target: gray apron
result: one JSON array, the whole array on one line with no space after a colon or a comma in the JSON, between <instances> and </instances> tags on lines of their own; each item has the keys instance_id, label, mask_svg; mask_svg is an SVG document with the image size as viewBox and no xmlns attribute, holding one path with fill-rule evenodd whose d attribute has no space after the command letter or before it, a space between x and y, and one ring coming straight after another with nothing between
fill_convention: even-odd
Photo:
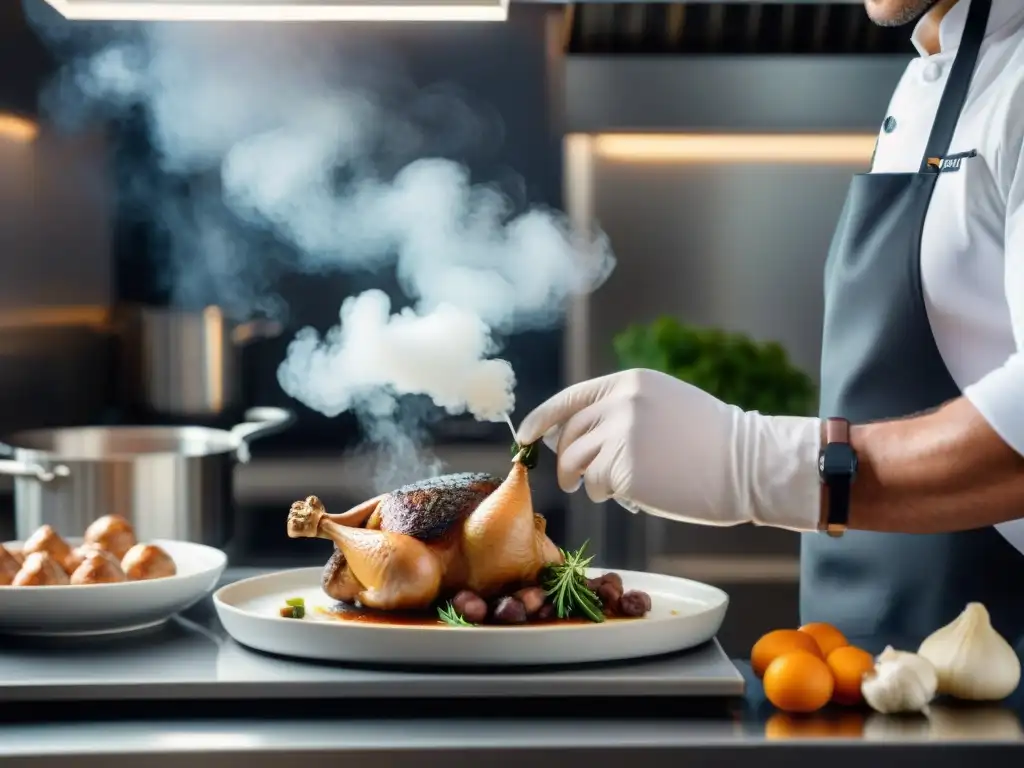
<instances>
[{"instance_id":1,"label":"gray apron","mask_svg":"<svg viewBox=\"0 0 1024 768\"><path fill-rule=\"evenodd\" d=\"M971 79L987 23L991 0L971 0L964 33L944 91L919 173L858 175L853 179L825 267L825 309L821 379L820 417L843 417L857 423L904 417L934 408L961 395L936 346L926 312L921 285L920 258L921 235L934 186L947 180L927 160L946 157ZM985 603L997 629L1015 645L1024 637L1024 557L992 527L964 532L933 535L890 534L850 531L837 540L821 534L803 535L801 559L801 621L830 621L854 642L877 654L887 644L914 651L925 636L955 618L970 600Z\"/></svg>"}]
</instances>

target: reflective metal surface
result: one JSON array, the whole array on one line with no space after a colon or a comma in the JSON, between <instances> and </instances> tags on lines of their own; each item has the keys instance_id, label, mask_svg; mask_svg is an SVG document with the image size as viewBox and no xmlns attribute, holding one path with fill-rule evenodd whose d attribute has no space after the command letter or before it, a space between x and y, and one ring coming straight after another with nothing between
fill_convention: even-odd
<instances>
[{"instance_id":1,"label":"reflective metal surface","mask_svg":"<svg viewBox=\"0 0 1024 768\"><path fill-rule=\"evenodd\" d=\"M566 337L567 379L577 381L617 369L613 337L633 322L646 323L664 314L698 326L744 333L756 339L780 341L798 367L815 375L819 369L822 313L822 265L851 175L869 165L872 139L886 113L887 102L912 53L905 56L673 56L567 55L564 96L569 134L565 143L566 204L575 225L587 232L599 224L614 245L618 261L614 276L593 295L577 300L568 319ZM656 518L626 514L614 505L590 503L584 493L571 496L570 540L589 540L601 562L710 581L736 596L741 609L730 611L721 635L729 652L746 650L769 628L798 624L797 539L787 532L752 526L725 528L682 525ZM773 149L773 138L797 136L805 147L847 133L860 154L833 151L807 154L797 162ZM690 137L717 138L719 151L705 149L701 157L679 150ZM754 146L753 158L744 161L732 152Z\"/></svg>"},{"instance_id":2,"label":"reflective metal surface","mask_svg":"<svg viewBox=\"0 0 1024 768\"><path fill-rule=\"evenodd\" d=\"M240 374L241 347L258 339L276 336L282 331L280 324L268 321L255 321L239 324L228 319L220 308L214 306L195 312L161 307L137 306L124 309L119 320L122 342L123 383L130 388L124 395L125 401L152 413L177 417L217 415L229 411L239 403L242 396Z\"/></svg>"},{"instance_id":3,"label":"reflective metal surface","mask_svg":"<svg viewBox=\"0 0 1024 768\"><path fill-rule=\"evenodd\" d=\"M103 423L107 407L115 343L106 321L112 295L110 252L111 188L107 174L109 140L102 124L85 131L43 131L30 143L0 139L0 433L35 427ZM11 75L0 78L0 111L23 103L31 112L45 72L53 66L40 41L29 33L22 18L22 3L3 3L0 12L0 70Z\"/></svg>"},{"instance_id":4,"label":"reflective metal surface","mask_svg":"<svg viewBox=\"0 0 1024 768\"><path fill-rule=\"evenodd\" d=\"M98 517L116 512L132 522L141 541L159 538L180 539L224 548L233 535L233 471L236 460L248 461L248 442L288 427L294 416L283 409L263 408L247 411L247 421L229 431L194 427L98 427L28 431L7 437L7 452L14 459L0 462L0 474L15 475L15 528L18 539L26 538L41 525L50 524L64 536L78 536Z\"/></svg>"},{"instance_id":5,"label":"reflective metal surface","mask_svg":"<svg viewBox=\"0 0 1024 768\"><path fill-rule=\"evenodd\" d=\"M241 760L249 768L299 763L306 768L347 765L400 767L434 765L457 766L621 766L630 759L646 766L808 766L898 768L915 765L943 768L981 762L988 768L1019 766L1024 754L1021 691L1005 702L975 705L940 702L918 717L885 716L854 708L839 708L808 716L782 715L766 702L760 685L744 662L736 662L747 679L747 694L725 710L682 713L679 700L642 698L567 706L552 714L539 715L540 700L497 699L503 712L487 716L479 699L432 698L407 711L387 700L375 706L355 700L364 712L342 718L330 717L330 701L275 700L258 696L214 702L217 712L204 714L186 689L189 681L220 680L244 697L253 676L273 676L299 684L322 670L325 678L345 674L345 669L316 667L251 652L226 639L207 599L177 620L148 634L67 647L57 644L9 649L11 663L53 665L48 680L65 675L102 680L108 685L139 678L180 689L165 702L135 702L131 714L114 713L107 702L47 704L43 719L33 722L25 701L5 706L0 731L0 766L54 764L69 767L224 766ZM256 574L228 571L224 582Z\"/></svg>"}]
</instances>

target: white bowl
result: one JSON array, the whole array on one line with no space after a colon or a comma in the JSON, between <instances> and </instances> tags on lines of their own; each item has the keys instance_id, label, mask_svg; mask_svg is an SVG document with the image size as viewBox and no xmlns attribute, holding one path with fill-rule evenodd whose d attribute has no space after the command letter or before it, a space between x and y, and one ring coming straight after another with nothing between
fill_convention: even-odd
<instances>
[{"instance_id":1,"label":"white bowl","mask_svg":"<svg viewBox=\"0 0 1024 768\"><path fill-rule=\"evenodd\" d=\"M91 635L131 631L158 625L202 599L215 587L227 563L226 553L214 548L189 542L170 540L149 541L163 549L173 558L177 568L176 576L159 579L95 585L24 587L0 586L0 634L15 635L54 636ZM21 542L7 542L6 546L21 548ZM67 539L69 544L76 547L81 540Z\"/></svg>"}]
</instances>

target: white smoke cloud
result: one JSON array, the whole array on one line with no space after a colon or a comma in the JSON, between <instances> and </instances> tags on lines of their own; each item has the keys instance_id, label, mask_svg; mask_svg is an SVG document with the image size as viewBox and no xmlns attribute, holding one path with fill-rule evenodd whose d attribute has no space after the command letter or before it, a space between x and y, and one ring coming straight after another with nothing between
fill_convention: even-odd
<instances>
[{"instance_id":1,"label":"white smoke cloud","mask_svg":"<svg viewBox=\"0 0 1024 768\"><path fill-rule=\"evenodd\" d=\"M369 290L342 303L339 323L322 338L311 328L302 329L290 346L288 356L278 372L283 389L329 417L355 408L385 419L395 411L397 396L426 395L439 407L455 415L468 410L478 420L499 421L513 408L515 377L507 361L488 357L498 350L487 326L475 312L447 303L427 312L417 312L408 308L392 315L390 299L381 291Z\"/></svg>"},{"instance_id":2,"label":"white smoke cloud","mask_svg":"<svg viewBox=\"0 0 1024 768\"><path fill-rule=\"evenodd\" d=\"M229 224L269 230L296 253L289 267L308 272L393 267L413 307L396 313L381 291L340 299L339 323L321 336L311 327L298 332L279 371L279 383L290 396L329 417L354 409L380 440L398 446L396 405L404 395L424 395L450 414L469 412L479 420L499 421L514 408L515 377L509 364L495 357L500 351L495 335L551 326L559 320L568 296L595 289L609 274L615 261L603 236L592 239L573 233L562 214L536 208L518 212L498 187L472 184L467 168L449 159L428 158L432 130L470 142L493 133L494 124L445 91L416 92L399 74L380 65L338 67L337 43L308 26L163 25L121 27L110 32L109 41L70 63L47 103L59 112L115 115L132 105L144 104L162 169L169 173L217 173L220 180L222 210L191 201L203 208L187 222L174 220L171 252L193 253L200 243L211 274L198 279L194 256L179 262L175 281L181 301L213 286L222 299L257 305L261 255L231 241ZM37 0L25 0L39 31L67 51L68 25L39 10ZM427 130L410 118L418 106L435 119L450 113L458 120ZM393 175L375 167L374 157L405 157L419 155ZM407 108L403 113L388 106L396 93Z\"/></svg>"}]
</instances>

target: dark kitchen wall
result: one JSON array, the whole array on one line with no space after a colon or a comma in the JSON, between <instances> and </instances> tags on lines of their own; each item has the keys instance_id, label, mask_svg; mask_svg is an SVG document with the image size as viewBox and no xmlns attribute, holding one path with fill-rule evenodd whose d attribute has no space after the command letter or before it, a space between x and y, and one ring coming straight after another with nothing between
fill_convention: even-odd
<instances>
[{"instance_id":1,"label":"dark kitchen wall","mask_svg":"<svg viewBox=\"0 0 1024 768\"><path fill-rule=\"evenodd\" d=\"M38 88L52 68L52 60L44 46L27 30L21 3L15 0L9 0L0 4L0 111L9 111L27 114L35 113Z\"/></svg>"},{"instance_id":2,"label":"dark kitchen wall","mask_svg":"<svg viewBox=\"0 0 1024 768\"><path fill-rule=\"evenodd\" d=\"M339 39L357 36L364 45L369 39L402 63L420 85L451 83L464 95L467 103L481 111L483 125L493 125L496 116L503 132L499 142L492 136L481 137L471 157L452 157L466 161L476 180L506 180L514 188L520 184L519 201L561 208L562 172L561 136L549 111L545 53L545 22L551 10L531 5L514 5L507 24L379 26L340 31ZM561 381L561 330L513 336L503 356L511 361L518 376L517 411L521 415L557 389ZM381 276L342 276L326 279L293 276L281 290L289 305L291 330L306 324L325 329L335 320L342 297L380 284ZM275 369L283 358L288 336L253 348L248 358L252 402L284 404L287 400L276 384ZM299 407L301 427L279 437L280 442L297 439L328 445L349 439L350 432L341 430L345 419L330 420ZM508 441L505 425L482 425L466 419L446 419L434 429L439 442L454 442L479 439Z\"/></svg>"},{"instance_id":3,"label":"dark kitchen wall","mask_svg":"<svg viewBox=\"0 0 1024 768\"><path fill-rule=\"evenodd\" d=\"M0 134L0 434L27 427L89 422L104 418L107 403L109 339L103 327L103 314L111 299L110 218L107 159L103 129L72 136L54 134L44 125L34 142ZM0 2L0 113L35 118L38 91L54 69L46 49L25 26L20 2Z\"/></svg>"},{"instance_id":4,"label":"dark kitchen wall","mask_svg":"<svg viewBox=\"0 0 1024 768\"><path fill-rule=\"evenodd\" d=\"M435 133L466 131L467 136L433 135L428 142L429 156L443 156L465 163L476 182L501 182L519 204L561 206L561 139L548 112L545 49L546 8L516 6L507 24L329 25L281 28L292 39L327 40L345 54L339 65L399 67L420 86L455 91L471 112L466 126L445 127ZM260 446L262 451L303 448L317 452L342 448L358 439L358 429L350 417L325 418L288 399L277 385L276 371L296 330L309 324L323 331L336 322L343 298L377 286L400 298L392 274L283 275L274 286L287 306L285 334L276 339L259 341L244 350L246 401L252 405L281 405L297 408L299 425ZM511 339L503 355L513 363L521 382L517 390L520 412L555 390L561 379L561 332L521 334ZM165 301L151 281L156 271L143 267L147 256L161 258L156 240L139 234L138 224L120 223L116 258L122 299ZM469 419L445 419L430 428L439 442L507 440L507 428L502 425L479 424ZM136 139L129 173L138 174L140 148Z\"/></svg>"},{"instance_id":5,"label":"dark kitchen wall","mask_svg":"<svg viewBox=\"0 0 1024 768\"><path fill-rule=\"evenodd\" d=\"M451 157L465 161L476 181L507 181L518 202L560 207L562 182L561 137L549 112L545 32L548 15L559 11L530 5L514 7L507 24L317 25L304 29L289 25L285 33L336 38L340 50L362 49L369 56L398 63L422 86L445 84L454 88L487 119L481 123L500 127L500 131L488 130L464 157L455 152ZM335 322L343 298L375 285L392 291L395 285L384 275L337 275L317 276L285 275L275 285L288 307L286 332L278 339L258 342L244 350L246 399L249 405L286 405L299 411L299 424L280 437L260 443L260 451L301 447L319 451L333 451L349 445L357 436L353 423L344 417L330 420L287 399L276 382L276 370L296 329L309 324L324 331ZM113 244L108 253L87 255L97 275L105 275L114 264L115 300L161 299L151 261L159 258L157 242L136 219L119 212L110 217ZM0 94L10 94L14 102L30 104L49 69L45 51L24 24L20 2L0 3ZM520 381L517 391L520 414L555 390L561 381L561 330L513 336L504 355L514 364ZM507 439L507 428L449 420L436 428L441 441ZM153 173L137 164L146 149L124 135L125 125L114 126L110 179L119 179L115 171L129 159L134 173ZM12 268L9 254L0 253L0 283ZM37 290L34 301L44 301L49 285L39 276ZM42 221L35 226L52 228L59 223Z\"/></svg>"}]
</instances>

